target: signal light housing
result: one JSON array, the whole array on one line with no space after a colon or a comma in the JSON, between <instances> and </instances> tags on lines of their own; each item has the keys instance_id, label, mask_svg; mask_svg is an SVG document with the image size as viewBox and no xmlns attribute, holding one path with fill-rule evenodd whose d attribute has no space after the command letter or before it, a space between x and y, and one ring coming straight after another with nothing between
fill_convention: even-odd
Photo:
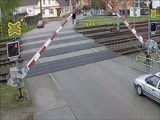
<instances>
[{"instance_id":1,"label":"signal light housing","mask_svg":"<svg viewBox=\"0 0 160 120\"><path fill-rule=\"evenodd\" d=\"M7 43L7 54L8 58L18 57L20 54L19 43L20 42L17 41L13 42Z\"/></svg>"}]
</instances>

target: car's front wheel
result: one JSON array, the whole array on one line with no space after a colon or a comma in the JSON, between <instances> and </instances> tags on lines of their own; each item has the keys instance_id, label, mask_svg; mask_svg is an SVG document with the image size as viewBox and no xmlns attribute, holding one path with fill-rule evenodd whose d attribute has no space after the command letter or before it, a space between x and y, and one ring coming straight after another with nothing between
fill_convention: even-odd
<instances>
[{"instance_id":1,"label":"car's front wheel","mask_svg":"<svg viewBox=\"0 0 160 120\"><path fill-rule=\"evenodd\" d=\"M141 96L143 95L143 91L141 86L139 85L137 85L136 90L138 95Z\"/></svg>"}]
</instances>

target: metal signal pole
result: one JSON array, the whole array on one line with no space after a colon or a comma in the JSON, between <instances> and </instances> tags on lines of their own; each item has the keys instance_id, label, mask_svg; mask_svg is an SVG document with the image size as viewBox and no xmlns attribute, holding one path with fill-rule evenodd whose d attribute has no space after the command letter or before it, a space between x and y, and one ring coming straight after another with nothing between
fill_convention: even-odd
<instances>
[{"instance_id":1,"label":"metal signal pole","mask_svg":"<svg viewBox=\"0 0 160 120\"><path fill-rule=\"evenodd\" d=\"M2 28L2 15L1 4L1 0L0 1L0 40L1 38L3 26Z\"/></svg>"},{"instance_id":2,"label":"metal signal pole","mask_svg":"<svg viewBox=\"0 0 160 120\"><path fill-rule=\"evenodd\" d=\"M120 28L120 19L117 15L117 29L119 32ZM119 8L119 2L121 1L117 0L117 13L119 13L120 15Z\"/></svg>"},{"instance_id":3,"label":"metal signal pole","mask_svg":"<svg viewBox=\"0 0 160 120\"><path fill-rule=\"evenodd\" d=\"M151 18L150 20L150 15L151 13L150 12L152 8L152 4L150 0L149 2L150 2L148 6L148 10L149 14L148 17L149 15L148 20L148 40L150 45L150 26L151 28L150 22Z\"/></svg>"},{"instance_id":4,"label":"metal signal pole","mask_svg":"<svg viewBox=\"0 0 160 120\"><path fill-rule=\"evenodd\" d=\"M1 4L1 0L0 1L0 23L2 23L2 15Z\"/></svg>"}]
</instances>

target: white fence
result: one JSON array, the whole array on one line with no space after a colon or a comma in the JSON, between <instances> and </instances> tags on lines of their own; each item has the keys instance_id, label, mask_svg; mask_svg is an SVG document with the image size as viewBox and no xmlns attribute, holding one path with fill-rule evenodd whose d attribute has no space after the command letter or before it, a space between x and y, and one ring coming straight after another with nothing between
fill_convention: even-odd
<instances>
[{"instance_id":1,"label":"white fence","mask_svg":"<svg viewBox=\"0 0 160 120\"><path fill-rule=\"evenodd\" d=\"M135 68L145 72L147 73L151 73L154 74L158 72L160 72L160 61L152 59L147 58L139 55L137 55L136 58L137 59L133 61L133 64Z\"/></svg>"}]
</instances>

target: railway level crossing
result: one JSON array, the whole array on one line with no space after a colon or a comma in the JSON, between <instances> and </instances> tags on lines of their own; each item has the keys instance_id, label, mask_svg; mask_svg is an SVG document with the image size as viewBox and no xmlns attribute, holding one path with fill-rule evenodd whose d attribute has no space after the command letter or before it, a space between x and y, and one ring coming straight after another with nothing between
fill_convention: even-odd
<instances>
[{"instance_id":1,"label":"railway level crossing","mask_svg":"<svg viewBox=\"0 0 160 120\"><path fill-rule=\"evenodd\" d=\"M45 43L39 50L32 58L25 67L20 70L17 70L19 71L14 73L16 74L14 74L9 78L8 83L10 85L14 84L15 81L14 81L16 77L22 79L26 76L28 72L37 61L44 52L51 42L56 36L60 31L66 23L72 16L72 13L71 13L68 18L66 18L58 28ZM121 18L122 21L129 29L136 37L139 41L147 47L148 51L149 54L151 50L152 49L156 49L156 50L158 49L159 50L157 46L157 43L153 40L148 40L144 38L134 29L129 24L126 20L119 15L120 14L116 12L117 16L120 18ZM111 5L108 4L108 6L111 10L112 9ZM73 12L76 10L75 8ZM153 42L150 42L151 41Z\"/></svg>"},{"instance_id":2,"label":"railway level crossing","mask_svg":"<svg viewBox=\"0 0 160 120\"><path fill-rule=\"evenodd\" d=\"M17 69L10 77L8 80L8 83L7 84L12 86L12 85L16 83L16 79L19 78L17 79L21 79L25 78L28 72L37 61L44 52L48 46L49 46L52 41L61 30L70 18L72 17L73 13L75 13L75 12L79 5L77 5L70 15L62 21L61 25L59 26L55 32L54 31L50 37L36 53L31 59L25 67L21 69Z\"/></svg>"}]
</instances>

